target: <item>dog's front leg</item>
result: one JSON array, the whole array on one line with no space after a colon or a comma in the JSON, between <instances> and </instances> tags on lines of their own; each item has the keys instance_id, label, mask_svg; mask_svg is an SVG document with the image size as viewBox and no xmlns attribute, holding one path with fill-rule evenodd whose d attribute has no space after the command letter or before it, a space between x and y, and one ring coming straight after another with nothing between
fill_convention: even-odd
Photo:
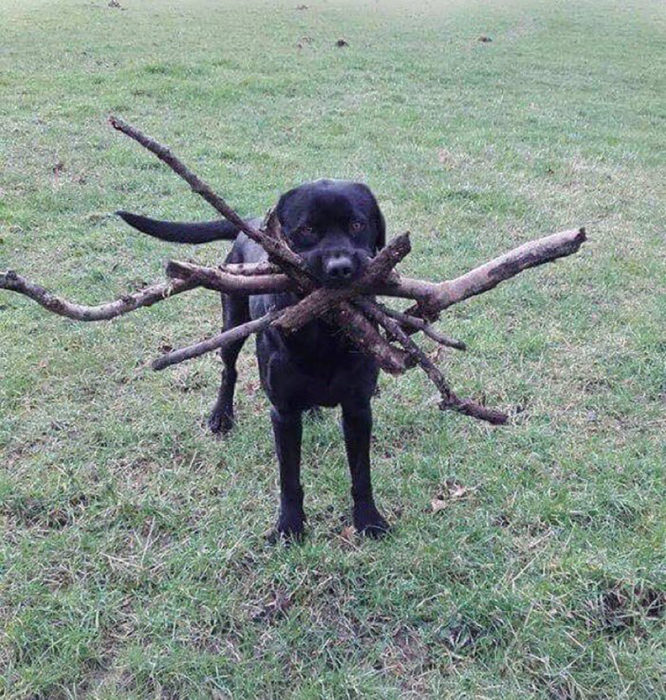
<instances>
[{"instance_id":1,"label":"dog's front leg","mask_svg":"<svg viewBox=\"0 0 666 700\"><path fill-rule=\"evenodd\" d=\"M342 404L342 421L347 455L352 482L353 512L353 518L355 529L359 532L376 538L388 532L389 526L387 522L377 509L373 498L370 471L370 442L372 427L372 413L369 399L362 400L351 400Z\"/></svg>"},{"instance_id":2,"label":"dog's front leg","mask_svg":"<svg viewBox=\"0 0 666 700\"><path fill-rule=\"evenodd\" d=\"M305 517L303 507L303 491L300 480L301 441L302 437L302 415L300 411L287 411L273 407L271 413L277 456L279 461L280 479L280 512L275 533L300 540L303 534Z\"/></svg>"}]
</instances>

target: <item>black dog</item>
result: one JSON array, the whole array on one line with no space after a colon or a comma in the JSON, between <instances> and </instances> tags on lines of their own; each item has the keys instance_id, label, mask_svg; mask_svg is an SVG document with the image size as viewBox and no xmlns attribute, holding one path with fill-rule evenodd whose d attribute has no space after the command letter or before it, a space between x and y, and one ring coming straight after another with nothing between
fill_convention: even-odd
<instances>
[{"instance_id":1,"label":"black dog","mask_svg":"<svg viewBox=\"0 0 666 700\"><path fill-rule=\"evenodd\" d=\"M262 385L272 405L271 415L280 470L281 498L280 513L276 528L279 534L300 538L304 528L303 492L300 482L302 412L313 407L341 405L343 430L352 483L354 525L358 531L376 537L388 531L388 525L374 504L371 485L369 452L372 426L371 401L378 377L378 367L375 361L352 347L338 330L317 319L287 337L271 327L257 336L257 355ZM385 243L385 223L375 198L367 185L342 181L320 180L291 190L280 198L276 213L291 247L303 257L312 273L326 286L343 286L358 277L367 263ZM225 262L232 263L257 262L266 258L265 251L229 222L183 223L158 221L125 212L117 212L127 223L141 231L166 241L195 244L218 240L236 240ZM223 295L224 330L264 315L270 309L283 308L297 301L293 293L243 297ZM237 374L235 365L243 340L221 350L224 367L218 398L208 423L214 432L227 432L233 425L233 398Z\"/></svg>"}]
</instances>

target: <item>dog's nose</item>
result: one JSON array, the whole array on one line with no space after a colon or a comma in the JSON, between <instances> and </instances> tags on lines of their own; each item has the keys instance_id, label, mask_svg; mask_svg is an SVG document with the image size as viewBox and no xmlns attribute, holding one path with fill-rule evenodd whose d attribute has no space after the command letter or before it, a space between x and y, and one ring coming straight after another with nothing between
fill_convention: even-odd
<instances>
[{"instance_id":1,"label":"dog's nose","mask_svg":"<svg viewBox=\"0 0 666 700\"><path fill-rule=\"evenodd\" d=\"M352 276L353 270L352 260L348 257L343 255L337 255L327 260L325 267L326 274L329 278L341 281L349 279Z\"/></svg>"}]
</instances>

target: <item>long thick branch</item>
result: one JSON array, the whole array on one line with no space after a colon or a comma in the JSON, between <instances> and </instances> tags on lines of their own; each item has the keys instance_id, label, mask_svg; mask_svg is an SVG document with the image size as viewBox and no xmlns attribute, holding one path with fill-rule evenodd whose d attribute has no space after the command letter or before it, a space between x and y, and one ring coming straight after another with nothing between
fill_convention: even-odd
<instances>
[{"instance_id":1,"label":"long thick branch","mask_svg":"<svg viewBox=\"0 0 666 700\"><path fill-rule=\"evenodd\" d=\"M454 279L439 283L396 275L388 280L369 287L358 288L364 294L412 299L430 311L436 313L477 294L487 291L525 270L577 252L585 239L585 232L583 228L564 231L531 241ZM226 279L222 273L226 271L226 265L219 268L206 268L190 263L171 261L167 269L177 270L176 277L193 275L198 269L205 269L205 277L210 289L226 290ZM258 293L267 293L289 289L296 291L296 284L285 283L283 277L277 282L272 275L265 273L273 269L260 264L245 264L243 274L259 276L265 284ZM232 266L228 266L232 274L237 274ZM410 309L407 313L411 314L415 311Z\"/></svg>"},{"instance_id":2,"label":"long thick branch","mask_svg":"<svg viewBox=\"0 0 666 700\"><path fill-rule=\"evenodd\" d=\"M0 289L17 292L29 297L51 312L77 321L98 321L109 320L144 306L149 306L172 296L204 285L195 273L186 279L177 279L165 284L153 285L108 303L95 306L88 306L70 302L27 280L13 271L0 273ZM367 352L377 356L381 367L390 373L399 374L406 369L405 354L387 343L361 313L351 314L343 307L336 311L354 339ZM154 369L161 369L216 349L251 334L261 331L283 312L274 312L209 339L158 358L153 364ZM232 279L233 285L222 291L238 293L255 293L245 284L261 278L247 277ZM336 324L337 318L330 321Z\"/></svg>"},{"instance_id":3,"label":"long thick branch","mask_svg":"<svg viewBox=\"0 0 666 700\"><path fill-rule=\"evenodd\" d=\"M148 306L180 293L202 286L208 286L204 277L198 276L202 267L195 266L186 278L179 278L163 284L157 284L124 296L112 302L94 306L90 306L74 303L55 295L40 285L31 282L13 271L0 273L0 289L16 292L31 298L50 312L78 321L100 321L109 320L144 306ZM351 339L369 353L375 356L384 370L393 374L399 374L406 369L405 354L389 345L358 310L344 307L352 305L345 304L329 314L329 321L334 325L343 325ZM264 286L257 290L258 283L264 284L262 277L237 277L229 275L230 279L222 278L214 268L202 268L209 272L217 275L211 288L229 293L240 294L265 293L288 290L291 283L284 275L265 275L271 280ZM213 346L191 355L192 358L221 346ZM183 355L179 359L166 363L165 367L188 358ZM248 333L257 332L264 327L252 326ZM279 314L270 316L267 325L276 318ZM188 263L180 263L185 270ZM225 343L217 335L216 340Z\"/></svg>"},{"instance_id":4,"label":"long thick branch","mask_svg":"<svg viewBox=\"0 0 666 700\"><path fill-rule=\"evenodd\" d=\"M167 298L194 288L199 284L193 280L176 280L166 283L152 285L141 290L126 295L114 301L94 306L83 305L67 301L61 297L55 295L39 285L31 282L15 272L10 270L0 274L0 288L20 293L32 299L51 312L75 320L87 322L109 320L145 306L150 306Z\"/></svg>"},{"instance_id":5,"label":"long thick branch","mask_svg":"<svg viewBox=\"0 0 666 700\"><path fill-rule=\"evenodd\" d=\"M410 308L407 313L433 317L443 310L468 298L485 292L525 270L575 253L586 239L585 228L567 230L528 242L454 279L439 284L423 283L417 280L409 280L409 296L420 299L417 307Z\"/></svg>"}]
</instances>

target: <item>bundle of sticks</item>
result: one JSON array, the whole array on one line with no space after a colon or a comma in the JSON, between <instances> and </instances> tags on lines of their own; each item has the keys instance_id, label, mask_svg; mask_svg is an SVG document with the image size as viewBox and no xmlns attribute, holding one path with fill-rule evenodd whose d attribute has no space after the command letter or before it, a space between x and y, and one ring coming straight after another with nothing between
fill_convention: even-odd
<instances>
[{"instance_id":1,"label":"bundle of sticks","mask_svg":"<svg viewBox=\"0 0 666 700\"><path fill-rule=\"evenodd\" d=\"M493 424L504 424L508 419L507 414L455 394L440 369L414 339L415 334L422 333L440 345L465 350L464 344L439 332L433 326L445 309L468 298L485 292L525 270L577 252L586 238L584 228L566 230L528 242L452 280L433 282L406 277L396 272L395 267L411 250L409 234L405 233L394 238L371 260L359 278L344 288L326 288L310 273L301 257L292 250L273 211L269 211L261 228L247 223L207 184L186 167L169 149L122 120L111 116L109 124L151 151L185 181L223 216L266 250L269 261L255 264L223 264L216 267L207 267L188 262L172 260L166 266L167 282L152 285L99 306L84 306L62 299L11 270L0 272L0 288L26 295L53 313L81 321L108 320L199 287L230 294L249 295L291 291L296 293L297 302L283 310L269 312L264 316L183 348L168 352L154 361L152 367L157 370L197 357L272 326L287 334L295 332L318 317L340 329L359 350L374 357L381 369L391 374L400 374L413 367L420 367L436 387L441 398L438 405ZM414 304L405 311L395 310L378 301L375 297L395 297L413 300Z\"/></svg>"}]
</instances>

